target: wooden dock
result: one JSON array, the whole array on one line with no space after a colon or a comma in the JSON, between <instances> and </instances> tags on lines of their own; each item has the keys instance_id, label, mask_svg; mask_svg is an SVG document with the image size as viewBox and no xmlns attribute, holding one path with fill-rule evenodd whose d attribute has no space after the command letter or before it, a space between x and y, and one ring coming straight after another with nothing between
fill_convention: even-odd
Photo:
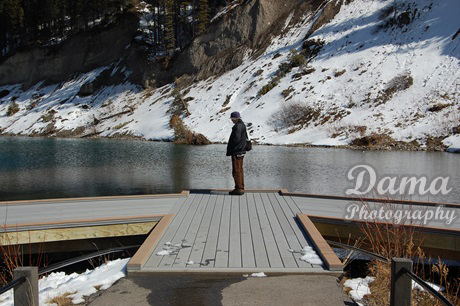
<instances>
[{"instance_id":1,"label":"wooden dock","mask_svg":"<svg viewBox=\"0 0 460 306\"><path fill-rule=\"evenodd\" d=\"M36 243L117 237L129 237L137 235L149 235L128 264L128 272L250 272L313 273L342 270L342 264L324 239L358 237L360 233L357 225L360 221L345 221L344 217L347 206L357 199L333 196L313 195L290 193L286 190L247 190L243 196L228 196L228 190L191 190L177 194L24 201L0 202L0 219L5 224L0 230L0 241L3 245ZM454 210L458 217L448 226L441 220L434 220L422 228L425 237L424 246L431 250L440 250L442 254L449 254L456 259L460 253L460 204L444 204L444 208ZM397 201L393 205L407 209L435 210L439 203L430 203ZM322 260L322 264L310 264L300 259L303 247L311 247ZM381 205L378 199L368 199L369 204Z\"/></svg>"},{"instance_id":2,"label":"wooden dock","mask_svg":"<svg viewBox=\"0 0 460 306\"><path fill-rule=\"evenodd\" d=\"M0 221L2 225L0 229L0 241L1 245L20 244L29 244L95 238L115 237L147 234L152 230L165 214L169 212L176 203L185 200L189 193L185 192L180 194L112 197L76 198L46 200L16 201L0 202Z\"/></svg>"},{"instance_id":3,"label":"wooden dock","mask_svg":"<svg viewBox=\"0 0 460 306\"><path fill-rule=\"evenodd\" d=\"M154 232L147 240L145 249L141 248L128 265L128 271L159 272L183 272L187 271L202 272L254 272L258 271L271 272L323 272L327 270L341 270L342 264L317 232L311 235L314 227L308 232L311 224L305 225L296 216L302 213L292 200L274 191L260 192L247 192L242 196L231 196L226 192L213 191L207 192L191 192L185 202L176 204L173 208L167 222L158 234ZM326 261L323 265L311 264L301 260L301 250L309 245ZM163 256L157 254L168 249L170 254Z\"/></svg>"}]
</instances>

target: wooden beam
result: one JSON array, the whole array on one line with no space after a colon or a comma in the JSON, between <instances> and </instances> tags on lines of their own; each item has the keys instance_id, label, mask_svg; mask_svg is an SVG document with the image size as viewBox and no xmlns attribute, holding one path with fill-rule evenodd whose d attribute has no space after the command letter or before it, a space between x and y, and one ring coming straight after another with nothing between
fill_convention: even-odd
<instances>
[{"instance_id":1,"label":"wooden beam","mask_svg":"<svg viewBox=\"0 0 460 306\"><path fill-rule=\"evenodd\" d=\"M305 230L308 236L312 242L326 266L331 271L343 270L344 267L342 263L333 251L329 245L324 239L311 220L304 214L298 213L297 217L300 222Z\"/></svg>"},{"instance_id":2,"label":"wooden beam","mask_svg":"<svg viewBox=\"0 0 460 306\"><path fill-rule=\"evenodd\" d=\"M143 215L141 216L119 217L86 219L67 220L48 222L21 223L13 224L8 224L0 226L0 232L15 232L27 230L36 230L41 228L46 229L54 228L52 229L75 227L83 227L105 225L111 225L125 223L140 223L147 222L144 220L151 219L158 219L154 221L159 221L164 215Z\"/></svg>"},{"instance_id":3,"label":"wooden beam","mask_svg":"<svg viewBox=\"0 0 460 306\"><path fill-rule=\"evenodd\" d=\"M138 235L147 235L158 222L157 221L148 222L131 224L120 224L112 225L92 226L71 228L46 229L40 230L20 231L16 232L0 233L0 245L4 246L9 245L40 243L62 241L84 239L127 236Z\"/></svg>"},{"instance_id":4,"label":"wooden beam","mask_svg":"<svg viewBox=\"0 0 460 306\"><path fill-rule=\"evenodd\" d=\"M83 201L109 200L137 199L169 197L177 197L188 196L188 191L182 191L181 193L169 194L161 194L139 195L115 196L86 197L74 198L63 198L49 199L29 200L7 201L0 202L0 205L15 205L22 204L20 205L29 204L33 204L47 202L45 203L52 202L60 202Z\"/></svg>"},{"instance_id":5,"label":"wooden beam","mask_svg":"<svg viewBox=\"0 0 460 306\"><path fill-rule=\"evenodd\" d=\"M448 203L430 202L422 201L402 200L387 198L374 198L354 197L350 197L331 195L327 195L309 194L288 192L285 188L280 191L280 194L284 196L301 197L319 198L326 199L333 199L350 201L363 202L374 202L394 204L416 205L425 206L437 206L441 205L447 208L455 208L460 209L460 204L454 203Z\"/></svg>"},{"instance_id":6,"label":"wooden beam","mask_svg":"<svg viewBox=\"0 0 460 306\"><path fill-rule=\"evenodd\" d=\"M150 234L142 245L128 263L128 270L140 270L151 255L155 247L169 226L174 217L174 214L165 214L155 228Z\"/></svg>"},{"instance_id":7,"label":"wooden beam","mask_svg":"<svg viewBox=\"0 0 460 306\"><path fill-rule=\"evenodd\" d=\"M439 234L458 236L460 235L460 229L456 228L446 228L430 226L425 226L414 224L398 224L397 227L404 226L402 227L408 226L413 227L415 230L426 233L441 233ZM307 215L310 219L318 222L335 224L340 225L344 224L348 225L352 223L357 225L366 223L369 221L361 220L357 220L347 221L341 218L312 215ZM375 223L384 226L394 226L394 224L386 222L377 222ZM373 221L370 222L373 223Z\"/></svg>"}]
</instances>

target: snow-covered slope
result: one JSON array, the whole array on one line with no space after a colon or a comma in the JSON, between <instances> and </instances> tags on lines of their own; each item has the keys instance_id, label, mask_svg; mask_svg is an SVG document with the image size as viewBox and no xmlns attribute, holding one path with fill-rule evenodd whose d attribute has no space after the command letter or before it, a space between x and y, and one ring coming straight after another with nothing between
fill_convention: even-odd
<instances>
[{"instance_id":1,"label":"snow-covered slope","mask_svg":"<svg viewBox=\"0 0 460 306\"><path fill-rule=\"evenodd\" d=\"M278 84L265 94L260 94L260 90L278 75L280 64L292 61L292 49L301 52L306 33L322 11L309 13L300 24L292 25L290 17L286 21L284 34L273 39L269 48L255 59L248 54L242 65L220 76L194 83L182 89L183 97L188 99L189 116L183 120L193 131L204 134L212 141L221 142L226 141L232 125L228 115L233 111L240 111L244 121L248 124L251 137L261 143L281 144L308 143L316 145L345 145L356 139L372 135L388 135L394 140L418 143L423 147L430 138L444 139L444 145L460 148L460 59L460 35L454 38L459 26L460 4L457 0L421 0L417 1L397 0L355 0L348 5L344 5L332 21L318 29L309 37L307 41L323 41L324 45L316 56L307 64L297 67L278 78ZM0 88L0 93L7 89L7 95L1 98L0 111L0 127L3 133L22 134L42 134L47 129L53 135L58 131L79 129L84 135L95 134L105 137L128 134L148 139L171 139L174 133L170 128L168 110L173 99L172 94L174 83L157 89L145 90L130 84L102 88L95 94L83 97L77 95L82 84L97 77L104 69L118 70L123 67L103 67L59 85L38 86L23 92L18 84ZM12 99L18 103L19 111L11 116L5 116ZM297 120L285 120L291 115ZM35 101L36 106L28 110Z\"/></svg>"}]
</instances>

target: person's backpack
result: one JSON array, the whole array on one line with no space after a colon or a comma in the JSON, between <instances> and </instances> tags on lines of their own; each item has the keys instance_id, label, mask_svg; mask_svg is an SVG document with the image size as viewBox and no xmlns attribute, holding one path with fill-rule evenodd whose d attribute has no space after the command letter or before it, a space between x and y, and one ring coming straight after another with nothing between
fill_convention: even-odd
<instances>
[{"instance_id":1,"label":"person's backpack","mask_svg":"<svg viewBox=\"0 0 460 306\"><path fill-rule=\"evenodd\" d=\"M247 138L245 150L247 151L251 151L252 149L252 143L249 138L246 130L246 136Z\"/></svg>"}]
</instances>

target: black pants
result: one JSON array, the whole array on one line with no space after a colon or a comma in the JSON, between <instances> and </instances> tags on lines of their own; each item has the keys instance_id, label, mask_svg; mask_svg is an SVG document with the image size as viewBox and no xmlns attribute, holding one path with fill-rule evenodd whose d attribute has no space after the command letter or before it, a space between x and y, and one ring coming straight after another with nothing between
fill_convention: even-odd
<instances>
[{"instance_id":1,"label":"black pants","mask_svg":"<svg viewBox=\"0 0 460 306\"><path fill-rule=\"evenodd\" d=\"M239 157L235 155L231 155L232 161L232 173L235 183L235 189L238 190L244 190L244 182L243 163L244 155L243 155Z\"/></svg>"}]
</instances>

